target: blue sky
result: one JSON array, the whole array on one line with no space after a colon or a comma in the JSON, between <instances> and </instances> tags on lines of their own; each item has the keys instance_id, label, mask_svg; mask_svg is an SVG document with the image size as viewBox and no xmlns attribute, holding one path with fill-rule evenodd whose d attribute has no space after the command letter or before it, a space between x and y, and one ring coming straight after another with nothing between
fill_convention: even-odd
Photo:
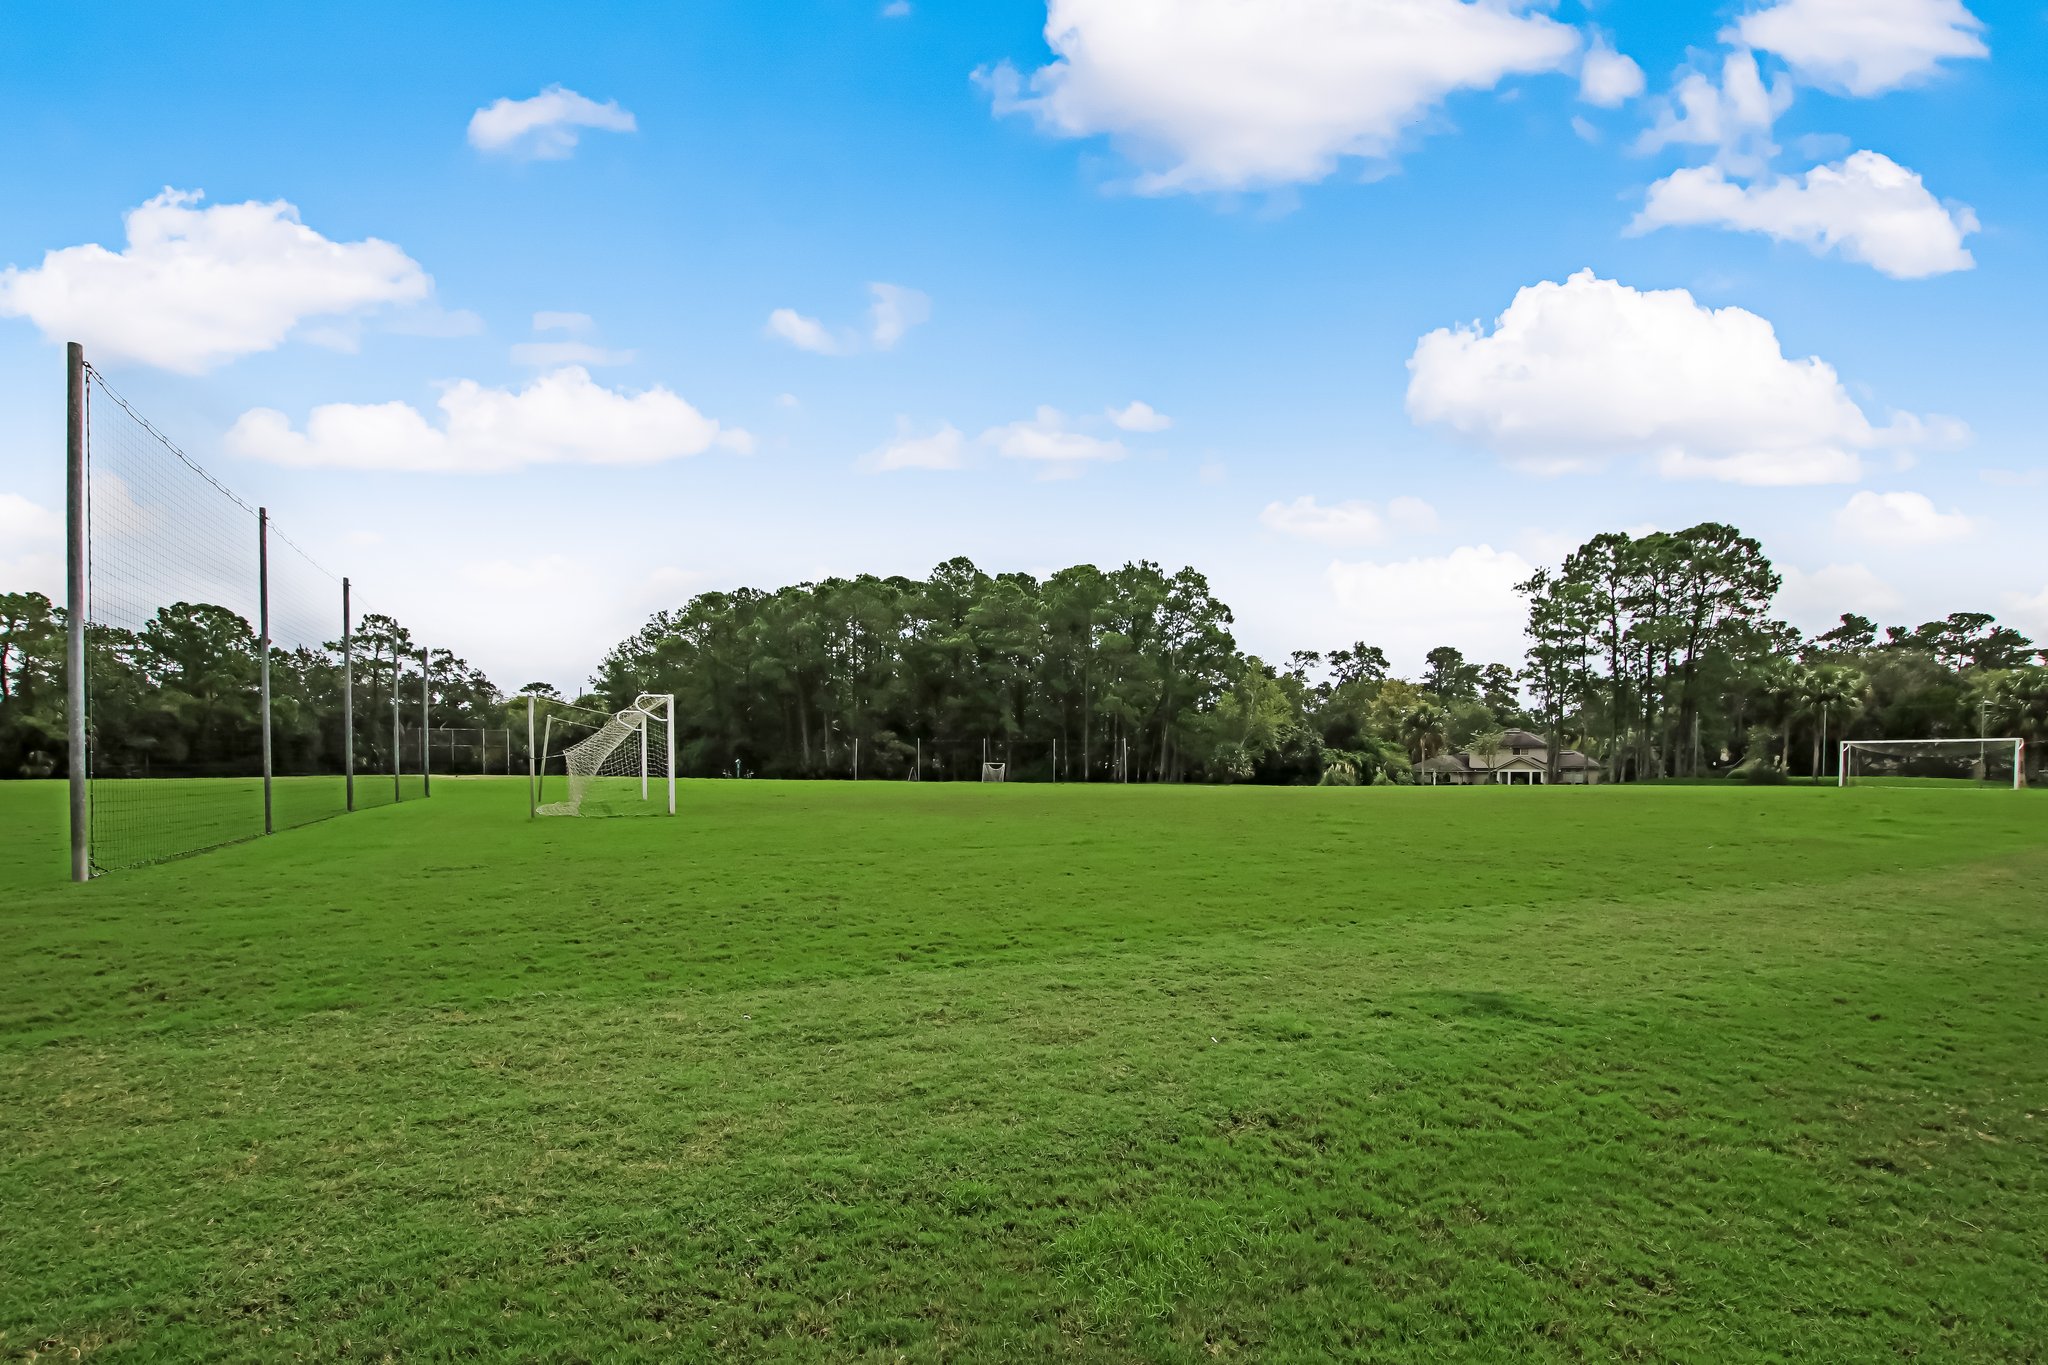
<instances>
[{"instance_id":1,"label":"blue sky","mask_svg":"<svg viewBox=\"0 0 2048 1365\"><path fill-rule=\"evenodd\" d=\"M835 572L917 573L962 552L993 571L1149 558L1206 570L1257 652L1376 640L1409 668L1437 642L1492 660L1519 656L1512 579L1597 531L1728 519L1759 536L1789 579L1783 610L1809 629L1848 609L1899 622L1982 608L2048 635L2048 570L2033 549L2048 482L2037 430L2048 215L2048 9L1926 0L1482 6L1451 0L1058 0L1058 4L816 1L783 4L211 6L193 14L125 4L0 16L0 408L0 584L57 588L62 339L81 335L110 381L328 565L510 686L538 676L571 685L648 612L704 587L771 586ZM171 245L135 246L123 218L138 211Z\"/></svg>"}]
</instances>

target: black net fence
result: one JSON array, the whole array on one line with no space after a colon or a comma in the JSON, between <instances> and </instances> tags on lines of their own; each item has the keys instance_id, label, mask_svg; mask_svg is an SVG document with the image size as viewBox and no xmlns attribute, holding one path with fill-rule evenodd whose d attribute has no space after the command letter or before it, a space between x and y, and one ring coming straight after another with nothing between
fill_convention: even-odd
<instances>
[{"instance_id":1,"label":"black net fence","mask_svg":"<svg viewBox=\"0 0 2048 1365\"><path fill-rule=\"evenodd\" d=\"M1116 748L1097 754L1086 765L1070 743L1040 736L929 738L882 732L850 739L834 735L820 746L817 765L803 776L833 780L900 780L938 782L1117 782L1125 780L1127 765ZM686 761L679 770L702 776L758 776L743 758L730 767L710 767L700 758L693 764Z\"/></svg>"},{"instance_id":2,"label":"black net fence","mask_svg":"<svg viewBox=\"0 0 2048 1365\"><path fill-rule=\"evenodd\" d=\"M271 829L290 828L344 813L349 809L345 760L349 681L343 652L345 623L342 582L306 555L273 524L265 527L270 652L268 681L271 755Z\"/></svg>"},{"instance_id":3,"label":"black net fence","mask_svg":"<svg viewBox=\"0 0 2048 1365\"><path fill-rule=\"evenodd\" d=\"M89 368L85 371L86 691L89 862L96 872L160 861L424 792L418 658L412 659L409 694L403 676L410 642L387 616L374 639L351 637L346 587L261 510L252 507L190 459ZM413 731L409 769L401 734Z\"/></svg>"},{"instance_id":4,"label":"black net fence","mask_svg":"<svg viewBox=\"0 0 2048 1365\"><path fill-rule=\"evenodd\" d=\"M442 725L428 732L428 757L432 773L437 776L513 775L514 749L512 731L506 727L461 727Z\"/></svg>"}]
</instances>

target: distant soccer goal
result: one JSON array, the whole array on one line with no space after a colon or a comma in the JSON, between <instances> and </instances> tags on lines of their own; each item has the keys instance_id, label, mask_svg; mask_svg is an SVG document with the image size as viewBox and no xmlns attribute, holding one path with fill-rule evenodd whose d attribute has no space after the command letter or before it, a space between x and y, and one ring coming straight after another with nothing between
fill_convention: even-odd
<instances>
[{"instance_id":1,"label":"distant soccer goal","mask_svg":"<svg viewBox=\"0 0 2048 1365\"><path fill-rule=\"evenodd\" d=\"M674 697L666 694L641 694L631 706L609 715L572 707L563 709L601 718L591 724L551 713L548 717L537 764L534 813L539 816L577 816L588 817L675 814ZM554 729L587 731L557 752L552 748ZM559 783L560 799L547 800L551 782Z\"/></svg>"},{"instance_id":2,"label":"distant soccer goal","mask_svg":"<svg viewBox=\"0 0 2048 1365\"><path fill-rule=\"evenodd\" d=\"M1005 781L1007 764L999 762L983 762L981 781L1000 783Z\"/></svg>"},{"instance_id":3,"label":"distant soccer goal","mask_svg":"<svg viewBox=\"0 0 2048 1365\"><path fill-rule=\"evenodd\" d=\"M1969 739L1881 740L1856 740L1841 742L1838 786L1873 785L1938 788L1964 786L2018 788L2024 785L2025 740L2012 737Z\"/></svg>"}]
</instances>

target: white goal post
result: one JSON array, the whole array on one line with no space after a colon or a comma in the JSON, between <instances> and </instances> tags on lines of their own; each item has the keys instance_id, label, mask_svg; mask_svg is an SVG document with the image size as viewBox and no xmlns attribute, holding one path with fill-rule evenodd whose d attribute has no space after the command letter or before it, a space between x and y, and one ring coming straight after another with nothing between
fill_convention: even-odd
<instances>
[{"instance_id":1,"label":"white goal post","mask_svg":"<svg viewBox=\"0 0 2048 1365\"><path fill-rule=\"evenodd\" d=\"M537 804L534 813L540 816L578 816L676 813L675 778L674 699L671 694L641 694L631 706L605 717L592 733L561 750L567 790L564 800ZM545 786L548 753L542 752L539 782Z\"/></svg>"},{"instance_id":2,"label":"white goal post","mask_svg":"<svg viewBox=\"0 0 2048 1365\"><path fill-rule=\"evenodd\" d=\"M984 783L991 782L1001 783L1006 780L1006 764L999 762L983 762L981 779Z\"/></svg>"},{"instance_id":3,"label":"white goal post","mask_svg":"<svg viewBox=\"0 0 2048 1365\"><path fill-rule=\"evenodd\" d=\"M1959 783L2019 787L2025 786L2025 740L2017 737L1986 737L1969 739L1853 740L1840 742L1838 760L1838 786L1844 787L1864 782L1883 782L1893 785L1934 787Z\"/></svg>"}]
</instances>

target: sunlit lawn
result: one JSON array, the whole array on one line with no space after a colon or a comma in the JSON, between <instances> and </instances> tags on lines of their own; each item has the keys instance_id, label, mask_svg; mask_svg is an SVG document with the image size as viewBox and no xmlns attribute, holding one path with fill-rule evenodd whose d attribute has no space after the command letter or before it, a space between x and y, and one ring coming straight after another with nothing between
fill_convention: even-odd
<instances>
[{"instance_id":1,"label":"sunlit lawn","mask_svg":"<svg viewBox=\"0 0 2048 1365\"><path fill-rule=\"evenodd\" d=\"M2041 1360L2048 1337L2048 800L2033 792L1712 788L1450 790L686 783L678 819L528 822L522 782L436 779L434 796L76 887L65 884L60 785L0 783L0 1355L134 1359L738 1359Z\"/></svg>"}]
</instances>

